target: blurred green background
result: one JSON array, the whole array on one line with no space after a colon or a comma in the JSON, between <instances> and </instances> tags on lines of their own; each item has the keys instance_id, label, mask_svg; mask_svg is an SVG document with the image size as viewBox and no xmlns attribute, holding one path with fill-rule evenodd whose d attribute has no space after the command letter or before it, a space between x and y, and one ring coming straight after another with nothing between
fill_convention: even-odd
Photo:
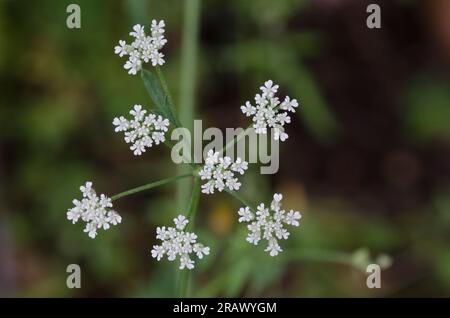
<instances>
[{"instance_id":1,"label":"blurred green background","mask_svg":"<svg viewBox=\"0 0 450 318\"><path fill-rule=\"evenodd\" d=\"M243 179L242 194L253 202L268 202L274 192L284 193L284 207L302 210L302 223L283 244L284 251L277 259L245 242L246 228L236 220L239 203L226 194L202 195L195 228L204 243L212 247L212 254L199 262L193 276L192 296L359 297L450 296L450 70L450 1L376 1L382 8L382 29L372 31L366 27L366 6L373 1L347 0L238 0L222 1L202 0L200 6L194 118L203 118L204 126L244 127L248 125L238 106L253 97L261 83L270 78L281 86L281 92L299 100L300 108L287 130L290 137L281 147L279 174L263 177L255 167ZM73 198L79 197L78 186L91 179L99 192L111 194L177 173L167 148L157 147L136 158L113 128L111 119L128 111L134 103L153 107L139 76L129 76L122 67L124 61L112 52L119 39L127 39L133 23L149 25L152 18L166 20L165 75L176 102L180 106L180 71L182 67L184 0L147 1L143 0L105 1L22 1L0 0L0 296L70 297L83 296L165 297L174 295L177 265L166 261L156 262L150 255L157 225L168 224L178 214L174 184L120 200L114 203L124 222L91 241L80 224L72 225L65 216ZM393 264L382 272L382 289L367 289L365 265L384 253L391 256ZM72 2L81 5L81 30L66 28L66 6ZM82 289L66 288L67 264L81 264Z\"/></svg>"}]
</instances>

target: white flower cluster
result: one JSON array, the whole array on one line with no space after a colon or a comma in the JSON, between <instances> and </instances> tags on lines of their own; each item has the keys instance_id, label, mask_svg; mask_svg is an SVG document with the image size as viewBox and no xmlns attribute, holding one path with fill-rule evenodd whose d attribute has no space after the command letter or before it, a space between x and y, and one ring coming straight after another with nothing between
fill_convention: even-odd
<instances>
[{"instance_id":1,"label":"white flower cluster","mask_svg":"<svg viewBox=\"0 0 450 318\"><path fill-rule=\"evenodd\" d=\"M105 230L109 229L111 225L116 225L121 222L122 218L116 211L112 210L113 205L110 198L103 194L98 196L92 186L92 182L86 182L86 185L80 187L83 197L82 201L76 200L78 199L73 200L74 207L68 210L67 215L68 220L72 221L73 224L77 223L80 218L87 224L84 230L91 238L95 238L97 234L97 229L103 228Z\"/></svg>"},{"instance_id":2,"label":"white flower cluster","mask_svg":"<svg viewBox=\"0 0 450 318\"><path fill-rule=\"evenodd\" d=\"M256 94L255 99L256 106L254 106L248 101L241 107L241 111L248 117L254 116L252 119L254 123L253 126L257 134L267 134L267 128L274 128L274 139L284 141L288 138L288 134L284 131L284 126L286 123L290 123L291 119L287 112L295 113L295 108L298 107L298 103L296 99L291 100L289 96L286 96L284 101L280 103L279 99L274 95L277 93L279 86L273 84L272 80L268 80L260 87L262 94ZM284 109L284 112L279 111Z\"/></svg>"},{"instance_id":3,"label":"white flower cluster","mask_svg":"<svg viewBox=\"0 0 450 318\"><path fill-rule=\"evenodd\" d=\"M146 151L146 147L152 147L153 143L157 145L160 143L165 141L165 132L167 132L169 125L169 120L162 117L162 116L151 113L147 115L147 111L143 109L141 105L134 105L134 108L129 112L135 118L128 120L122 116L114 118L113 123L116 127L114 131L119 132L123 131L125 135L124 140L125 138L126 143L131 143L130 149L134 151L134 155L140 155Z\"/></svg>"},{"instance_id":4,"label":"white flower cluster","mask_svg":"<svg viewBox=\"0 0 450 318\"><path fill-rule=\"evenodd\" d=\"M220 193L226 187L230 190L237 190L240 188L241 184L235 176L236 172L243 175L244 171L248 169L248 163L240 158L238 157L235 162L232 162L231 158L227 156L223 157L219 157L219 152L214 152L213 150L209 150L206 158L204 168L198 173L202 180L209 180L208 182L202 185L202 192L208 194L214 193L214 189L217 189Z\"/></svg>"},{"instance_id":5,"label":"white flower cluster","mask_svg":"<svg viewBox=\"0 0 450 318\"><path fill-rule=\"evenodd\" d=\"M189 221L182 215L180 215L172 221L174 221L175 227L157 227L157 234L156 238L162 241L161 245L154 245L151 253L153 258L156 258L159 262L166 254L169 261L174 261L178 256L180 263L179 269L194 269L194 261L190 258L190 254L195 253L199 259L202 259L204 255L209 255L210 249L202 244L197 242L197 234L186 232L184 230Z\"/></svg>"},{"instance_id":6,"label":"white flower cluster","mask_svg":"<svg viewBox=\"0 0 450 318\"><path fill-rule=\"evenodd\" d=\"M162 65L166 62L163 60L164 55L159 50L167 43L167 39L164 36L165 29L164 31L165 24L163 20L160 21L152 20L151 29L151 36L147 36L144 30L144 26L137 24L133 26L133 31L128 34L136 39L131 44L127 44L124 40L120 40L118 45L114 48L115 53L121 57L128 55L128 59L124 65L124 68L127 69L129 74L136 75L139 70L141 70L143 63L151 62L153 66Z\"/></svg>"},{"instance_id":7,"label":"white flower cluster","mask_svg":"<svg viewBox=\"0 0 450 318\"><path fill-rule=\"evenodd\" d=\"M265 251L269 252L271 256L276 256L282 250L278 243L278 239L287 239L290 233L284 228L284 224L290 225L298 227L301 214L297 211L291 210L287 212L281 209L282 194L274 194L270 207L270 211L262 202L257 208L256 215L251 211L249 207L244 207L239 209L238 213L240 217L238 222L250 222L247 226L249 232L247 238L247 242L257 245L262 238L268 241L268 245Z\"/></svg>"}]
</instances>

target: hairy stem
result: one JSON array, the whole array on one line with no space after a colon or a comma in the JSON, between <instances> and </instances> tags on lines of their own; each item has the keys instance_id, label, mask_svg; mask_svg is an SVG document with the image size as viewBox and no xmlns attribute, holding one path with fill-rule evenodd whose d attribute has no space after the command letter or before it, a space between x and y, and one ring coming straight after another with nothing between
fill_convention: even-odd
<instances>
[{"instance_id":1,"label":"hairy stem","mask_svg":"<svg viewBox=\"0 0 450 318\"><path fill-rule=\"evenodd\" d=\"M113 201L121 198L127 196L147 190L155 188L172 182L181 179L189 177L192 177L192 171L191 173L187 173L180 175L163 179L158 181L153 182L134 188L131 189L117 194L111 197Z\"/></svg>"}]
</instances>

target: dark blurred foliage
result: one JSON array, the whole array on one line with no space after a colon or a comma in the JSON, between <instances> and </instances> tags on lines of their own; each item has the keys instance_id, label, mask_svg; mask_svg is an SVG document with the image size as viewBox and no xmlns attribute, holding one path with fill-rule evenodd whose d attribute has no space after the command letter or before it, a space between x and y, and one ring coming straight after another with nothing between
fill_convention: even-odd
<instances>
[{"instance_id":1,"label":"dark blurred foliage","mask_svg":"<svg viewBox=\"0 0 450 318\"><path fill-rule=\"evenodd\" d=\"M255 248L245 242L245 227L236 223L237 202L227 195L202 196L196 227L198 233L214 252L195 269L193 296L450 296L450 252L448 248L450 221L450 2L445 0L416 1L304 0L238 0L222 1L202 0L196 119L201 117L206 125L224 128L248 125L238 107L253 96L261 83L269 78L280 84L282 92L300 100L301 106L293 123L288 126L289 140L281 145L280 172L273 176L260 176L256 169L245 176L243 194L253 202L267 202L273 192L283 192L286 207L303 211L302 227L293 231L281 257L271 259L261 247ZM177 273L173 263L154 261L150 255L156 225L168 223L176 215L173 185L126 198L114 204L124 219L123 223L92 240L83 233L81 225L73 225L65 218L72 199L79 196L78 186L91 179L100 192L111 194L177 173L166 148L158 147L136 158L113 130L112 117L127 112L132 104L152 106L139 77L128 76L122 67L124 61L113 54L113 46L126 36L134 23L148 24L152 18L167 20L166 64L163 69L174 96L178 96L183 7L182 0L146 1L133 0L117 1L24 1L0 0L0 294L7 296L173 296ZM368 250L373 257L389 253L394 264L383 273L381 290L367 290L365 268ZM366 27L366 6L373 1L382 7L382 29L372 31ZM65 26L67 4L77 2L82 9L82 29L72 31ZM72 291L65 286L67 265L73 263L82 265L82 289Z\"/></svg>"}]
</instances>

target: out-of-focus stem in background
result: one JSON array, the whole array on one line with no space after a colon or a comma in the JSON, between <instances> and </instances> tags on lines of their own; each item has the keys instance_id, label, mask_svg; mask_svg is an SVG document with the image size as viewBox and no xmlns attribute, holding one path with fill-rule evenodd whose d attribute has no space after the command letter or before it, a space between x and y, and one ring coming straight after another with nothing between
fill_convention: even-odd
<instances>
[{"instance_id":1,"label":"out-of-focus stem in background","mask_svg":"<svg viewBox=\"0 0 450 318\"><path fill-rule=\"evenodd\" d=\"M196 99L195 101L197 70L197 55L200 5L200 0L185 0L184 5L184 20L182 29L183 35L181 54L180 94L179 95L178 110L179 118L183 126L188 128L192 133ZM191 180L182 180L178 183L177 192L177 209L181 214L186 209L191 191ZM180 165L177 171L181 174L189 172L189 167L185 165Z\"/></svg>"}]
</instances>

